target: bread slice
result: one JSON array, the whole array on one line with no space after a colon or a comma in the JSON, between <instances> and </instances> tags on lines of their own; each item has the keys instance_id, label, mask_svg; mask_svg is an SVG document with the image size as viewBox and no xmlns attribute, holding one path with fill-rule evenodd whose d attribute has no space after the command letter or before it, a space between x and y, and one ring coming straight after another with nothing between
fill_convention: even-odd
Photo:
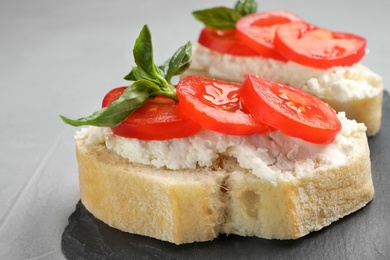
<instances>
[{"instance_id":1,"label":"bread slice","mask_svg":"<svg viewBox=\"0 0 390 260\"><path fill-rule=\"evenodd\" d=\"M190 67L183 75L196 75L236 82L242 82L247 74L255 74L271 80L303 90L318 97L329 104L338 112L345 111L348 118L353 119L366 125L368 136L373 136L380 130L382 113L383 87L382 80L380 76L374 73L362 64L356 64L350 67L334 67L327 70L316 69L297 64L293 62L285 62L264 58L260 56L254 57L245 57L219 53L198 44L193 49L192 63Z\"/></svg>"},{"instance_id":2,"label":"bread slice","mask_svg":"<svg viewBox=\"0 0 390 260\"><path fill-rule=\"evenodd\" d=\"M204 169L179 171L162 169L158 170L154 167L131 163L106 148L104 144L86 145L83 140L77 140L77 157L79 164L79 176L81 199L86 208L96 217L112 227L128 232L148 236L178 244L211 240L217 236L221 225L224 221L224 204L220 189L226 173Z\"/></svg>"},{"instance_id":3,"label":"bread slice","mask_svg":"<svg viewBox=\"0 0 390 260\"><path fill-rule=\"evenodd\" d=\"M288 173L277 169L278 161L268 165L265 174L261 169L256 172L241 166L245 163L235 157L233 153L221 152L210 166L198 166L193 169L171 169L131 162L131 158L126 159L107 147L105 141L100 140L93 142L87 134L77 135L76 142L81 199L86 208L96 217L111 226L126 232L148 236L178 244L213 240L219 233L236 234L243 236L254 236L270 239L296 239L305 235L312 231L319 230L337 220L363 207L372 199L374 194L368 145L365 131L351 131L343 129L341 134L345 136L338 146L346 146L349 152L342 164L327 162L317 158L312 167L297 169ZM317 146L312 151L325 148ZM304 160L304 156L300 154L299 160ZM276 138L267 135L266 139Z\"/></svg>"}]
</instances>

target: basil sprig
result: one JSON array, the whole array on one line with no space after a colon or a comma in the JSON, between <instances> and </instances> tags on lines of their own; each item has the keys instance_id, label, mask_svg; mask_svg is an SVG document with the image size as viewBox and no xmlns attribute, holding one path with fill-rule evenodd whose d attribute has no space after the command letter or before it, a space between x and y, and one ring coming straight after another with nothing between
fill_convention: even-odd
<instances>
[{"instance_id":1,"label":"basil sprig","mask_svg":"<svg viewBox=\"0 0 390 260\"><path fill-rule=\"evenodd\" d=\"M192 12L192 15L206 26L214 29L223 30L234 29L237 21L242 17L248 15L257 11L257 4L255 0L240 0L236 2L236 3L234 8L223 7L223 6L206 9L196 11Z\"/></svg>"},{"instance_id":2,"label":"basil sprig","mask_svg":"<svg viewBox=\"0 0 390 260\"><path fill-rule=\"evenodd\" d=\"M192 56L192 46L190 42L179 48L170 59L160 66L154 65L154 59L151 32L146 24L142 29L135 43L133 50L134 59L136 66L133 66L129 74L123 78L127 80L134 81L130 86L125 89L124 93L107 107L99 110L88 116L77 119L71 119L61 115L60 116L64 122L73 126L80 126L84 125L114 127L124 121L127 117L144 103L147 99L151 99L158 95L166 96L178 102L175 86L171 82L172 77L180 74L186 70L190 65Z\"/></svg>"}]
</instances>

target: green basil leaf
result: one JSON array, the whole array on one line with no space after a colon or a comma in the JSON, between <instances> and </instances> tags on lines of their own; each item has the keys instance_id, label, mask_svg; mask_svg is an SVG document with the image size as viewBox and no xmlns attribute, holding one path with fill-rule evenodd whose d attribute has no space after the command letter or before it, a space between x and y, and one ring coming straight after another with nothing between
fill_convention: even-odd
<instances>
[{"instance_id":1,"label":"green basil leaf","mask_svg":"<svg viewBox=\"0 0 390 260\"><path fill-rule=\"evenodd\" d=\"M213 8L201 10L192 12L192 15L206 26L214 29L225 30L230 29L234 29L237 21L242 17L240 13L232 8L222 7L217 7Z\"/></svg>"},{"instance_id":2,"label":"green basil leaf","mask_svg":"<svg viewBox=\"0 0 390 260\"><path fill-rule=\"evenodd\" d=\"M134 60L139 69L145 73L143 74L149 76L146 78L154 79L160 76L159 71L156 65L154 64L153 49L151 33L148 26L146 24L142 29L136 41L134 46L133 51Z\"/></svg>"},{"instance_id":3,"label":"green basil leaf","mask_svg":"<svg viewBox=\"0 0 390 260\"><path fill-rule=\"evenodd\" d=\"M70 119L64 116L60 116L64 122L73 126L92 125L90 126L109 127L113 127L119 124L125 120L130 114L138 108L149 98L154 96L159 89L159 87L153 83L149 81L145 80L138 80L125 90L123 94L119 98L112 102L110 106L101 109L91 114L90 116L77 119Z\"/></svg>"},{"instance_id":4,"label":"green basil leaf","mask_svg":"<svg viewBox=\"0 0 390 260\"><path fill-rule=\"evenodd\" d=\"M170 66L170 63L175 63L171 60L178 60L180 64L173 66L177 67L174 72L173 75L178 75L185 71L190 65L192 60L192 46L191 42L188 42L187 44L181 47L177 50L173 56L182 56L182 58L173 58L169 59L159 66L160 72L160 73L165 76L163 77L168 80L168 70L172 70L172 66ZM183 52L184 50L185 55L179 54ZM171 77L169 77L170 81Z\"/></svg>"},{"instance_id":5,"label":"green basil leaf","mask_svg":"<svg viewBox=\"0 0 390 260\"><path fill-rule=\"evenodd\" d=\"M139 79L141 79L141 73L140 71L136 71L139 69L135 66L133 66L132 69L129 74L124 77L125 80L134 81L135 81Z\"/></svg>"},{"instance_id":6,"label":"green basil leaf","mask_svg":"<svg viewBox=\"0 0 390 260\"><path fill-rule=\"evenodd\" d=\"M174 54L169 61L165 73L165 78L169 83L173 76L178 75L182 73L190 66L192 58L192 46L191 42L189 42L183 46L180 47Z\"/></svg>"},{"instance_id":7,"label":"green basil leaf","mask_svg":"<svg viewBox=\"0 0 390 260\"><path fill-rule=\"evenodd\" d=\"M162 65L158 66L159 71L160 69L160 74L165 76L162 77L166 78L167 73L169 66L169 61L171 60L166 60L168 61L165 61Z\"/></svg>"},{"instance_id":8,"label":"green basil leaf","mask_svg":"<svg viewBox=\"0 0 390 260\"><path fill-rule=\"evenodd\" d=\"M257 4L256 0L238 0L236 4L234 9L238 12L243 16L258 12L257 11Z\"/></svg>"},{"instance_id":9,"label":"green basil leaf","mask_svg":"<svg viewBox=\"0 0 390 260\"><path fill-rule=\"evenodd\" d=\"M133 66L132 69L129 74L124 77L125 80L135 81L140 80L148 80L153 82L157 84L159 84L161 83L161 79L159 78L153 77L150 75L146 73L138 67L137 66Z\"/></svg>"},{"instance_id":10,"label":"green basil leaf","mask_svg":"<svg viewBox=\"0 0 390 260\"><path fill-rule=\"evenodd\" d=\"M124 78L128 80L134 81L132 85L127 88L122 95L109 106L93 113L89 116L77 119L71 119L61 115L60 116L65 123L75 126L80 126L84 125L114 127L124 121L130 114L138 108L149 98L153 98L157 95L165 96L177 102L178 100L175 87L170 81L171 77L179 74L189 67L191 61L192 47L190 42L178 49L172 57L163 65L159 67L154 64L152 40L151 34L147 24L142 29L134 45L133 52L135 62L137 66L133 66L131 71Z\"/></svg>"}]
</instances>

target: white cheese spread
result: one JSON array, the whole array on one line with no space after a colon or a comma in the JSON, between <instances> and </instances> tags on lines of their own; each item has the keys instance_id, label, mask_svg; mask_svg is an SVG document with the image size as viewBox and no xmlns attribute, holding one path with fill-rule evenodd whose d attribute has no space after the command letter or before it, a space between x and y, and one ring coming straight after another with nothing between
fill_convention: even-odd
<instances>
[{"instance_id":1,"label":"white cheese spread","mask_svg":"<svg viewBox=\"0 0 390 260\"><path fill-rule=\"evenodd\" d=\"M326 70L317 69L305 66L292 62L283 62L272 59L264 58L260 56L250 57L237 56L219 53L211 50L200 45L194 47L192 63L190 69L208 73L210 76L230 81L242 82L247 74L252 73L274 81L295 87L301 89L318 97L326 99L332 98L341 102L346 100L357 99L363 99L377 96L381 92L382 80L380 76L374 73L362 64L358 63L349 67L333 67Z\"/></svg>"},{"instance_id":2,"label":"white cheese spread","mask_svg":"<svg viewBox=\"0 0 390 260\"><path fill-rule=\"evenodd\" d=\"M338 117L342 124L342 129L333 143L326 145L319 145L303 141L303 140L287 136L278 131L260 135L242 136L229 136L210 131L203 130L194 136L163 141L146 141L130 138L126 138L114 135L109 128L97 127L84 128L77 132L75 138L83 138L87 144L104 143L108 149L127 159L131 162L154 166L158 168L164 167L175 170L182 169L193 169L199 167L209 167L221 155L230 156L236 158L241 168L247 169L257 176L275 183L278 178L289 179L299 176L311 171L331 168L345 164L353 152L354 144L351 140L350 136L357 132L365 132L366 128L363 124L347 119L344 113L339 113Z\"/></svg>"}]
</instances>

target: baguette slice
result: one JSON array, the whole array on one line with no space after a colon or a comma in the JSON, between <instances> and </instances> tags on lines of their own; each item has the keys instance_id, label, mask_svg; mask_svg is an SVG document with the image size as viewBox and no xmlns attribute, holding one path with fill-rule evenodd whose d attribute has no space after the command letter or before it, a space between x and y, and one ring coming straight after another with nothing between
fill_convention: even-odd
<instances>
[{"instance_id":1,"label":"baguette slice","mask_svg":"<svg viewBox=\"0 0 390 260\"><path fill-rule=\"evenodd\" d=\"M219 233L236 234L243 236L254 236L270 239L296 239L305 235L312 231L319 230L337 220L365 206L373 197L374 191L367 138L364 131L348 133L348 145L352 145L353 149L345 163L336 167L322 167L321 163L317 164L314 171L310 170L289 178L283 178L282 173L275 171L270 171L277 177L272 181L255 174L250 170L242 168L236 158L221 154L212 166L192 169L173 170L131 162L107 148L104 142L88 142L88 136L76 138L76 147L79 170L79 176L81 199L86 208L96 217L112 227L131 233L143 235L178 244L213 240Z\"/></svg>"},{"instance_id":2,"label":"baguette slice","mask_svg":"<svg viewBox=\"0 0 390 260\"><path fill-rule=\"evenodd\" d=\"M104 144L86 145L83 140L77 140L77 157L79 164L79 176L81 199L86 208L96 217L110 226L126 232L148 236L178 244L211 240L217 237L221 225L224 221L223 210L225 206L221 197L220 186L226 174L206 169L201 169L192 171L164 170L158 170L154 167L131 163L106 148Z\"/></svg>"},{"instance_id":3,"label":"baguette slice","mask_svg":"<svg viewBox=\"0 0 390 260\"><path fill-rule=\"evenodd\" d=\"M192 63L190 67L183 75L196 75L236 82L242 82L247 74L255 74L271 80L303 90L319 98L328 103L338 112L345 112L348 118L353 119L366 125L367 129L367 135L372 136L378 133L381 125L383 94L383 86L381 77L373 72L362 64L358 64L348 67L334 67L327 70L316 69L297 64L293 62L283 62L271 59L264 58L260 56L254 57L246 57L220 53L209 49L203 46L198 44L193 49Z\"/></svg>"}]
</instances>

